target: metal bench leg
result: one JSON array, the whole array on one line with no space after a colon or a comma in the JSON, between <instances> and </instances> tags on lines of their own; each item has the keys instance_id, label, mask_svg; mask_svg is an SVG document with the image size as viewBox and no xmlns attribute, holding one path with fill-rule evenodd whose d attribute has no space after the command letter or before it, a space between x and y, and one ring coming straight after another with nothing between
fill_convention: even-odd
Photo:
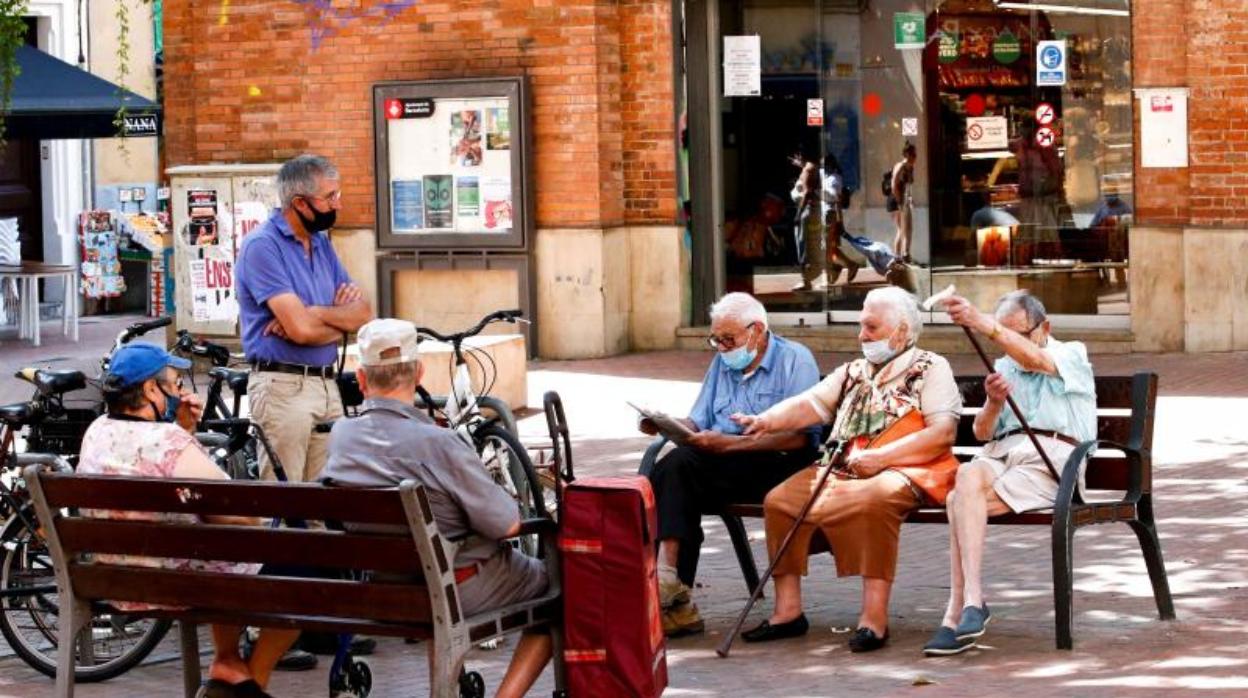
<instances>
[{"instance_id":1,"label":"metal bench leg","mask_svg":"<svg viewBox=\"0 0 1248 698\"><path fill-rule=\"evenodd\" d=\"M1128 522L1139 540L1147 568L1160 618L1164 620L1172 620L1176 617L1158 535L1156 530L1150 495L1143 495L1138 506L1138 519Z\"/></svg>"},{"instance_id":2,"label":"metal bench leg","mask_svg":"<svg viewBox=\"0 0 1248 698\"><path fill-rule=\"evenodd\" d=\"M178 621L180 638L180 648L183 672L184 692L185 698L194 698L200 687L201 681L201 674L197 625L183 621Z\"/></svg>"},{"instance_id":3,"label":"metal bench leg","mask_svg":"<svg viewBox=\"0 0 1248 698\"><path fill-rule=\"evenodd\" d=\"M748 534L741 517L727 514L720 516L728 532L749 593L753 593L759 584L759 576L757 568L748 539Z\"/></svg>"},{"instance_id":4,"label":"metal bench leg","mask_svg":"<svg viewBox=\"0 0 1248 698\"><path fill-rule=\"evenodd\" d=\"M1057 648L1068 650L1073 648L1072 628L1073 620L1073 538L1074 530L1068 522L1055 517L1053 525L1052 544L1052 564Z\"/></svg>"}]
</instances>

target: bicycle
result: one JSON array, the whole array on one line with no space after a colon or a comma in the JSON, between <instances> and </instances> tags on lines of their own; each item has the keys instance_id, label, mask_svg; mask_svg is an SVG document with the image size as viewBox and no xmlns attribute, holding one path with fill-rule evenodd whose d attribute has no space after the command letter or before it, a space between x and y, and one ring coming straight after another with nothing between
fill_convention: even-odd
<instances>
[{"instance_id":1,"label":"bicycle","mask_svg":"<svg viewBox=\"0 0 1248 698\"><path fill-rule=\"evenodd\" d=\"M76 462L86 427L104 411L102 395L89 391L90 384L82 372L26 368L16 375L36 387L34 396L27 402L0 406L0 511L4 521L0 528L0 633L16 654L31 667L50 677L55 676L59 611L55 572L18 469L29 462L55 462L68 469ZM111 679L138 664L160 643L172 624L167 620L135 619L102 608L89 625L77 647L74 672L79 682L88 683ZM169 325L172 319L163 318L130 326L116 337L114 348L148 332ZM18 436L25 431L25 453L18 453ZM68 406L67 393L86 407ZM100 365L106 371L107 356Z\"/></svg>"}]
</instances>

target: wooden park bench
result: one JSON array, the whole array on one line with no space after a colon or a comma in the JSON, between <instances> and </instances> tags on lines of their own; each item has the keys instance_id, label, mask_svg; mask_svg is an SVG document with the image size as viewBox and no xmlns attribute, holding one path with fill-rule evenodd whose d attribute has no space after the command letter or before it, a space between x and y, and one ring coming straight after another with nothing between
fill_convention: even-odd
<instances>
[{"instance_id":1,"label":"wooden park bench","mask_svg":"<svg viewBox=\"0 0 1248 698\"><path fill-rule=\"evenodd\" d=\"M561 640L557 623L560 591L553 522L547 519L525 520L521 533L540 535L551 582L546 594L538 598L465 618L452 565L457 544L439 534L424 487L411 480L391 489L354 489L288 483L151 479L73 475L47 465L31 465L24 474L55 565L61 605L58 646L57 697L68 698L74 693L74 639L89 618L91 606L118 601L158 604L174 608L126 613L131 616L179 620L185 696L192 697L201 685L197 624L222 624L432 639L431 695L437 698L457 697L463 659L471 646L531 627L550 626L558 655ZM390 582L363 573L333 579L188 571L102 563L97 554L257 563L345 572L369 571ZM207 516L234 516L291 521L325 520L342 523L346 530L207 524ZM187 514L194 522L145 521L92 518L76 513L90 509ZM556 661L556 686L562 690L562 674Z\"/></svg>"},{"instance_id":2,"label":"wooden park bench","mask_svg":"<svg viewBox=\"0 0 1248 698\"><path fill-rule=\"evenodd\" d=\"M1089 499L1078 487L1077 468L1064 469L1054 509L993 516L989 524L1047 526L1052 530L1051 544L1057 648L1072 649L1073 595L1073 537L1078 529L1095 524L1124 522L1138 535L1160 617L1165 621L1176 618L1154 519L1152 495L1152 447L1158 379L1156 374L1140 372L1130 376L1105 376L1096 378L1098 425L1098 441L1081 444L1069 457L1075 463L1092 453L1086 469L1086 489L1108 498ZM723 518L749 591L758 585L759 577L742 517L762 518L762 504L731 504L720 510L702 512ZM965 408L959 424L955 452L961 461L968 461L983 447L973 434L974 415L985 400L982 375L957 377ZM944 507L924 507L916 509L906 518L908 523L948 523ZM643 457L641 472L648 475L667 441L661 437L651 444ZM810 554L829 551L826 539L817 533L812 539ZM696 550L687 558L682 549L682 571L696 565Z\"/></svg>"}]
</instances>

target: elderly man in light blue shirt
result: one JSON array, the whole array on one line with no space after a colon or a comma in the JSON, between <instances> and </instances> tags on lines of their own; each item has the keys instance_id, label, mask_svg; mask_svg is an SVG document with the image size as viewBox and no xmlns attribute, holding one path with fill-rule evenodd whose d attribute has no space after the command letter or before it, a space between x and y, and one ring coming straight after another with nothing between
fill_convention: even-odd
<instances>
[{"instance_id":1,"label":"elderly man in light blue shirt","mask_svg":"<svg viewBox=\"0 0 1248 698\"><path fill-rule=\"evenodd\" d=\"M704 379L700 393L684 424L696 433L659 460L648 474L654 490L659 519L659 585L665 632L672 636L700 632L704 625L689 596L703 534L700 521L703 512L715 510L729 503L760 503L769 490L814 460L819 427L764 435L743 435L743 428L731 419L731 414L756 414L787 398L803 393L819 381L819 371L811 352L802 345L783 339L769 329L765 310L760 302L746 293L729 293L712 306L709 342L716 351ZM655 434L654 425L643 419L642 431Z\"/></svg>"},{"instance_id":2,"label":"elderly man in light blue shirt","mask_svg":"<svg viewBox=\"0 0 1248 698\"><path fill-rule=\"evenodd\" d=\"M951 593L942 624L924 650L929 657L956 654L976 644L991 616L982 592L982 559L988 516L1053 507L1059 483L1022 428L1017 416L1006 405L1007 396L1013 397L1055 469L1066 468L1068 457L1079 443L1096 438L1096 405L1095 382L1085 346L1077 341L1062 342L1052 337L1044 305L1027 291L1016 291L1001 298L993 317L981 312L963 298L953 297L945 306L953 322L984 334L1005 352L985 381L987 400L974 422L975 437L988 442L979 456L959 468L955 489L947 501L951 546Z\"/></svg>"}]
</instances>

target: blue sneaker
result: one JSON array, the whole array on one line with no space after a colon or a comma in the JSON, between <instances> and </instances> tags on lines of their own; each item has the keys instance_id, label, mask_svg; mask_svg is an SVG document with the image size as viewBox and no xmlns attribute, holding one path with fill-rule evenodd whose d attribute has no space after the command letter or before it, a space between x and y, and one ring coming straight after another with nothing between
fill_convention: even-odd
<instances>
[{"instance_id":1,"label":"blue sneaker","mask_svg":"<svg viewBox=\"0 0 1248 698\"><path fill-rule=\"evenodd\" d=\"M948 656L958 654L972 648L975 643L971 641L958 639L954 628L942 625L922 649L926 656Z\"/></svg>"},{"instance_id":2,"label":"blue sneaker","mask_svg":"<svg viewBox=\"0 0 1248 698\"><path fill-rule=\"evenodd\" d=\"M968 606L964 608L958 625L955 632L957 641L979 638L984 634L987 624L991 619L991 614L986 603L980 607Z\"/></svg>"}]
</instances>

